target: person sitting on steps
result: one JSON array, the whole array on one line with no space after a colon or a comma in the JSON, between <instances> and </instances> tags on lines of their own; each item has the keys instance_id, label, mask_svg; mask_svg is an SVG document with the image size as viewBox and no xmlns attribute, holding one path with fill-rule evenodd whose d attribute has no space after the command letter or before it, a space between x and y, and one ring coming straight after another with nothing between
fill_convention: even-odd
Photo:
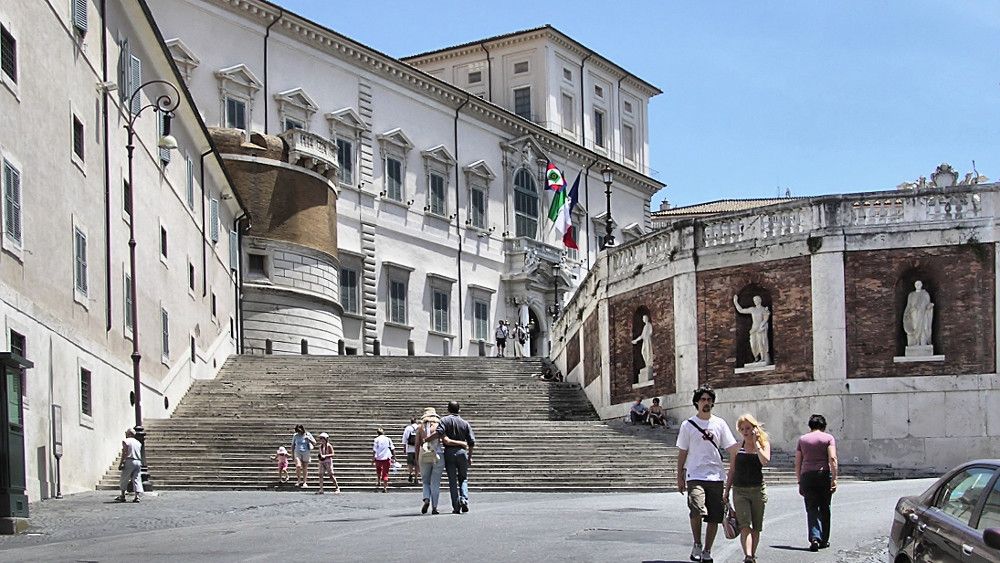
<instances>
[{"instance_id":1,"label":"person sitting on steps","mask_svg":"<svg viewBox=\"0 0 1000 563\"><path fill-rule=\"evenodd\" d=\"M651 427L654 427L658 424L666 427L666 419L665 412L660 403L660 398L652 398L652 404L649 408L648 413L648 421Z\"/></svg>"},{"instance_id":2,"label":"person sitting on steps","mask_svg":"<svg viewBox=\"0 0 1000 563\"><path fill-rule=\"evenodd\" d=\"M632 424L646 423L647 421L649 410L643 403L643 397L638 397L632 406L629 413L629 422Z\"/></svg>"}]
</instances>

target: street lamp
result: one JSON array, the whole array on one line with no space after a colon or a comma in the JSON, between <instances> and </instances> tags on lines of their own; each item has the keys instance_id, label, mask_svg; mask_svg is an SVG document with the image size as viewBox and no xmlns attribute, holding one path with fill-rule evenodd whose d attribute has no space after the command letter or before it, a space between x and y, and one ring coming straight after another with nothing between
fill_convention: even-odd
<instances>
[{"instance_id":1,"label":"street lamp","mask_svg":"<svg viewBox=\"0 0 1000 563\"><path fill-rule=\"evenodd\" d=\"M133 180L133 161L135 129L135 123L144 110L152 108L155 114L162 114L162 135L158 142L158 148L169 150L177 148L177 141L170 133L170 123L173 111L179 106L180 96L176 86L164 80L151 80L135 88L128 100L126 108L130 114L126 123L127 136L128 180L130 188L127 193L129 213L129 249L130 271L129 291L131 298L130 310L131 318L132 342L133 388L136 438L142 443L141 454L142 459L141 472L143 488L150 488L149 474L146 458L145 434L142 421L141 396L140 350L137 303L136 240L135 236L136 210L134 203L135 184ZM135 99L145 87L161 83L174 93L161 94L153 101L133 113L131 109Z\"/></svg>"},{"instance_id":2,"label":"street lamp","mask_svg":"<svg viewBox=\"0 0 1000 563\"><path fill-rule=\"evenodd\" d=\"M602 177L606 187L606 205L607 215L605 223L605 236L603 242L602 249L614 246L615 242L612 234L611 197L611 186L613 182L613 169L606 163L601 170Z\"/></svg>"}]
</instances>

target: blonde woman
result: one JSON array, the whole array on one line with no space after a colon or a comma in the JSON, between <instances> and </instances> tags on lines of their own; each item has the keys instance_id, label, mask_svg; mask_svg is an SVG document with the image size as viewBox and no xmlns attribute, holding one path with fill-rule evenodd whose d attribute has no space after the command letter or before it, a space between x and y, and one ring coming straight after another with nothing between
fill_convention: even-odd
<instances>
[{"instance_id":1,"label":"blonde woman","mask_svg":"<svg viewBox=\"0 0 1000 563\"><path fill-rule=\"evenodd\" d=\"M434 407L426 407L416 432L416 447L422 485L423 502L421 512L426 514L430 506L433 515L439 514L438 505L442 475L444 468L444 448L439 431L440 420Z\"/></svg>"},{"instance_id":2,"label":"blonde woman","mask_svg":"<svg viewBox=\"0 0 1000 563\"><path fill-rule=\"evenodd\" d=\"M744 414L737 420L737 429L743 440L737 455L731 457L730 466L723 496L728 501L731 489L733 493L733 503L740 526L740 537L744 555L744 563L756 563L755 554L759 544L763 521L764 511L767 500L766 487L763 481L762 468L770 462L771 450L767 434L760 423L750 414Z\"/></svg>"}]
</instances>

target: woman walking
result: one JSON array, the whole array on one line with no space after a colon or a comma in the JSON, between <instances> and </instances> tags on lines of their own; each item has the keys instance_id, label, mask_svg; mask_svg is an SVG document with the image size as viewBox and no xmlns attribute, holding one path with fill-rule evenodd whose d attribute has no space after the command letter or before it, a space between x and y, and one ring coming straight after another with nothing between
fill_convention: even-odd
<instances>
[{"instance_id":1,"label":"woman walking","mask_svg":"<svg viewBox=\"0 0 1000 563\"><path fill-rule=\"evenodd\" d=\"M302 488L307 487L308 471L309 465L311 461L311 449L316 445L316 441L310 433L305 430L302 424L295 425L295 432L292 438L293 453L296 466L296 486Z\"/></svg>"},{"instance_id":2,"label":"woman walking","mask_svg":"<svg viewBox=\"0 0 1000 563\"><path fill-rule=\"evenodd\" d=\"M830 506L832 494L836 491L838 464L835 440L833 436L825 432L827 424L824 415L814 414L808 420L809 432L800 437L796 450L795 465L795 472L799 487L799 493L803 496L807 517L809 549L814 552L821 548L829 547L830 527Z\"/></svg>"},{"instance_id":3,"label":"woman walking","mask_svg":"<svg viewBox=\"0 0 1000 563\"><path fill-rule=\"evenodd\" d=\"M737 428L743 440L737 455L731 457L724 495L728 502L730 489L733 493L733 504L740 527L741 544L744 554L744 563L756 563L756 550L759 545L765 507L767 502L766 487L763 481L762 468L770 462L771 451L768 436L758 421L750 414L744 414L737 420Z\"/></svg>"},{"instance_id":4,"label":"woman walking","mask_svg":"<svg viewBox=\"0 0 1000 563\"><path fill-rule=\"evenodd\" d=\"M439 514L438 505L442 475L444 467L444 447L438 432L440 420L434 407L428 407L424 410L416 436L416 442L418 459L422 484L423 502L421 513L426 514L430 506L433 514Z\"/></svg>"}]
</instances>

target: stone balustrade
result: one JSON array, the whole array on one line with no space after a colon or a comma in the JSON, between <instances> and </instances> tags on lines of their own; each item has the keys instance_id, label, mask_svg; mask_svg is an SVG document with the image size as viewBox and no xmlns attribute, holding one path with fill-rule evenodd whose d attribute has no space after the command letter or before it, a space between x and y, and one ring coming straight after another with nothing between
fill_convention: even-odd
<instances>
[{"instance_id":1,"label":"stone balustrade","mask_svg":"<svg viewBox=\"0 0 1000 563\"><path fill-rule=\"evenodd\" d=\"M288 144L288 163L311 170L331 180L335 179L339 168L338 153L336 143L316 134L300 129L290 129L278 135Z\"/></svg>"}]
</instances>

